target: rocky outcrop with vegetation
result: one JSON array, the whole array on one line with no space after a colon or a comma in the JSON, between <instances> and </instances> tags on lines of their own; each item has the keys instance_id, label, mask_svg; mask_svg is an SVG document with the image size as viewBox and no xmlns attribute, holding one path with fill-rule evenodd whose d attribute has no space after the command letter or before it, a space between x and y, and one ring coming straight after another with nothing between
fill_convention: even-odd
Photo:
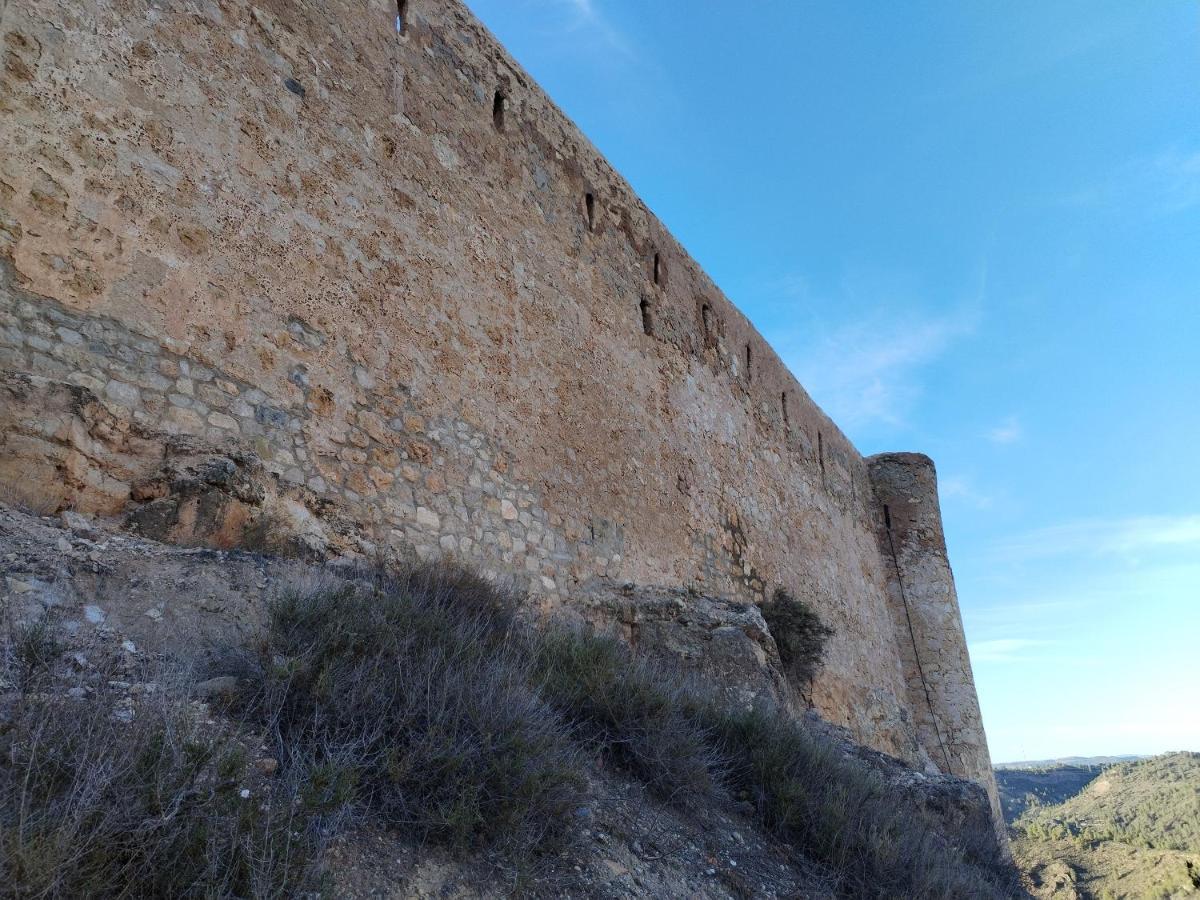
<instances>
[{"instance_id":1,"label":"rocky outcrop with vegetation","mask_svg":"<svg viewBox=\"0 0 1200 900\"><path fill-rule=\"evenodd\" d=\"M660 611L638 620L682 635L679 654L645 654L614 630L579 622L538 621L514 592L453 565L304 561L246 551L173 547L78 516L43 518L0 506L3 617L0 698L0 883L6 896L297 896L324 890L335 896L1006 897L1020 893L990 826L983 789L971 783L916 773L788 706L781 674L750 695L713 688L711 671L687 665L709 643L744 652L772 670L775 642L749 609L735 625L708 621L719 603L692 624Z\"/></svg>"}]
</instances>

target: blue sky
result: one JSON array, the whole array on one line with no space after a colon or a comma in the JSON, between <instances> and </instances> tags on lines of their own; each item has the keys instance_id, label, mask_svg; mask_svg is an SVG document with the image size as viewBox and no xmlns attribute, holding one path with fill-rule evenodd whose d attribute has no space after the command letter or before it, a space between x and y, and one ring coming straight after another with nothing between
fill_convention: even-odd
<instances>
[{"instance_id":1,"label":"blue sky","mask_svg":"<svg viewBox=\"0 0 1200 900\"><path fill-rule=\"evenodd\" d=\"M766 337L863 452L920 449L937 460L948 539L994 760L1200 749L1200 104L1200 7L1192 1L878 3L664 0L468 0L469 4L605 154Z\"/></svg>"}]
</instances>

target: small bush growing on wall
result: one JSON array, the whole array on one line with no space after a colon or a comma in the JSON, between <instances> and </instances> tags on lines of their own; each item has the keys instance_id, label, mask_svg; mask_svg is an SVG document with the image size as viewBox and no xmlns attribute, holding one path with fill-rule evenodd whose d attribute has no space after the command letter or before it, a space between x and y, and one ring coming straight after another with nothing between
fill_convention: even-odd
<instances>
[{"instance_id":1,"label":"small bush growing on wall","mask_svg":"<svg viewBox=\"0 0 1200 900\"><path fill-rule=\"evenodd\" d=\"M808 604L782 589L778 589L769 603L763 604L761 611L779 650L785 673L795 685L809 685L822 662L827 641L833 633L832 629L825 625Z\"/></svg>"}]
</instances>

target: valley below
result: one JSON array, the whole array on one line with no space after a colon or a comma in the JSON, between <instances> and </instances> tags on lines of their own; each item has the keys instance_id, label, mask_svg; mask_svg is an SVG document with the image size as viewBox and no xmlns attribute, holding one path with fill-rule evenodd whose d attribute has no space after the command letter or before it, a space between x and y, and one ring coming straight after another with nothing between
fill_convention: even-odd
<instances>
[{"instance_id":1,"label":"valley below","mask_svg":"<svg viewBox=\"0 0 1200 900\"><path fill-rule=\"evenodd\" d=\"M1035 897L1087 900L1170 900L1200 896L1200 754L1184 752L1114 763L1108 758L1039 764L1034 767L997 766L996 775L1015 860L1027 879L1027 886Z\"/></svg>"}]
</instances>

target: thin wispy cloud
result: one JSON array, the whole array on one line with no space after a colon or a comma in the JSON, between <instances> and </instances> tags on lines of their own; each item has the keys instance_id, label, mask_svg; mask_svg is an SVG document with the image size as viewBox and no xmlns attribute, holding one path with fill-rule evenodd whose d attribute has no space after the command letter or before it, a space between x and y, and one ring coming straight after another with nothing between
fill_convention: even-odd
<instances>
[{"instance_id":1,"label":"thin wispy cloud","mask_svg":"<svg viewBox=\"0 0 1200 900\"><path fill-rule=\"evenodd\" d=\"M971 479L962 475L939 476L939 494L943 500L951 500L962 501L977 509L989 509L993 503L993 498L975 487Z\"/></svg>"},{"instance_id":2,"label":"thin wispy cloud","mask_svg":"<svg viewBox=\"0 0 1200 900\"><path fill-rule=\"evenodd\" d=\"M803 340L795 332L771 335L786 361L814 398L834 419L849 427L875 422L901 425L925 389L919 371L942 355L954 342L974 332L977 316L968 311L939 316L903 315L883 312L818 334L815 339Z\"/></svg>"},{"instance_id":3,"label":"thin wispy cloud","mask_svg":"<svg viewBox=\"0 0 1200 900\"><path fill-rule=\"evenodd\" d=\"M1013 560L1027 560L1060 556L1104 557L1109 556L1133 557L1158 550L1200 549L1200 515L1150 516L1110 519L1084 519L1036 530L996 543L992 549L992 556Z\"/></svg>"},{"instance_id":4,"label":"thin wispy cloud","mask_svg":"<svg viewBox=\"0 0 1200 900\"><path fill-rule=\"evenodd\" d=\"M599 40L607 51L615 52L627 57L634 56L632 43L620 30L616 28L598 8L594 0L549 0L545 5L551 10L552 16L548 25L564 32L575 34L586 32L590 38Z\"/></svg>"},{"instance_id":5,"label":"thin wispy cloud","mask_svg":"<svg viewBox=\"0 0 1200 900\"><path fill-rule=\"evenodd\" d=\"M1065 205L1095 209L1109 209L1126 213L1137 212L1150 217L1173 215L1200 207L1200 149L1171 146L1151 155L1139 156L1120 165L1105 177L1070 193L1062 201Z\"/></svg>"},{"instance_id":6,"label":"thin wispy cloud","mask_svg":"<svg viewBox=\"0 0 1200 900\"><path fill-rule=\"evenodd\" d=\"M1074 18L1068 23L1061 21L1066 9L1051 3L1025 10L1032 15L1021 16L1022 28L1013 17L1011 27L994 35L991 51L987 57L977 58L965 77L939 85L924 98L936 102L992 93L1035 80L1045 81L1064 68L1080 64L1106 50L1124 31L1120 17L1105 19L1099 12L1084 19Z\"/></svg>"},{"instance_id":7,"label":"thin wispy cloud","mask_svg":"<svg viewBox=\"0 0 1200 900\"><path fill-rule=\"evenodd\" d=\"M1153 177L1157 183L1160 208L1165 212L1180 212L1200 205L1200 151L1186 152L1173 148L1157 156L1153 164Z\"/></svg>"},{"instance_id":8,"label":"thin wispy cloud","mask_svg":"<svg viewBox=\"0 0 1200 900\"><path fill-rule=\"evenodd\" d=\"M1023 427L1016 416L1010 416L987 431L986 436L989 441L999 444L1012 444L1021 440L1024 435Z\"/></svg>"},{"instance_id":9,"label":"thin wispy cloud","mask_svg":"<svg viewBox=\"0 0 1200 900\"><path fill-rule=\"evenodd\" d=\"M527 26L518 35L527 39L533 38L521 55L523 64L528 65L530 56L561 60L569 58L575 65L585 61L589 67L597 66L624 68L638 55L630 36L616 26L604 10L602 0L466 0L473 11L494 27L511 26L519 22Z\"/></svg>"},{"instance_id":10,"label":"thin wispy cloud","mask_svg":"<svg viewBox=\"0 0 1200 900\"><path fill-rule=\"evenodd\" d=\"M794 374L823 409L849 431L875 424L904 428L925 390L929 368L957 343L976 335L988 294L989 266L985 255L976 270L973 287L955 304L932 313L928 302L903 272L848 271L831 295L814 288L803 274L783 274L762 282L760 308L779 325L764 328L765 335Z\"/></svg>"},{"instance_id":11,"label":"thin wispy cloud","mask_svg":"<svg viewBox=\"0 0 1200 900\"><path fill-rule=\"evenodd\" d=\"M812 297L812 293L809 281L804 275L793 273L779 277L771 283L769 294L778 301L789 302Z\"/></svg>"},{"instance_id":12,"label":"thin wispy cloud","mask_svg":"<svg viewBox=\"0 0 1200 900\"><path fill-rule=\"evenodd\" d=\"M1048 641L1019 638L1000 638L969 643L969 653L973 663L997 663L1020 662L1027 660L1031 649L1047 645Z\"/></svg>"},{"instance_id":13,"label":"thin wispy cloud","mask_svg":"<svg viewBox=\"0 0 1200 900\"><path fill-rule=\"evenodd\" d=\"M1002 634L1020 631L1027 634L1031 632L1051 634L1060 620L1085 614L1096 605L1096 596L1089 594L1046 597L1035 596L1013 600L1006 598L1004 602L989 606L975 605L969 609L970 633Z\"/></svg>"}]
</instances>

